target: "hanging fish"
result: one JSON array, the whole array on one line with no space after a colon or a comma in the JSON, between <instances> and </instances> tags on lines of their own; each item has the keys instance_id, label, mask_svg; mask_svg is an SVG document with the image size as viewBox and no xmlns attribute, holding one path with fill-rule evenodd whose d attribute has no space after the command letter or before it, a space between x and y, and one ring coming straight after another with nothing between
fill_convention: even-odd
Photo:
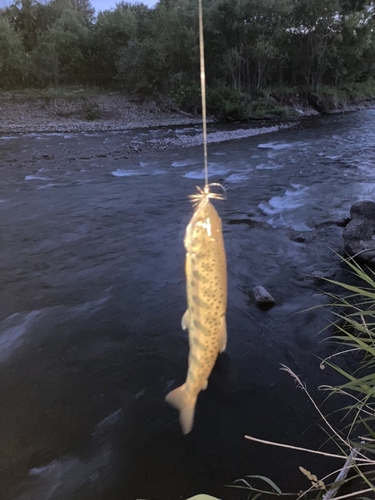
<instances>
[{"instance_id":1,"label":"hanging fish","mask_svg":"<svg viewBox=\"0 0 375 500\"><path fill-rule=\"evenodd\" d=\"M186 260L185 264L187 297L187 309L182 319L182 328L189 330L189 344L190 348L187 377L184 384L170 392L165 400L180 411L180 420L183 432L187 434L192 430L195 408L198 394L207 387L209 376L213 368L219 353L225 350L227 341L226 320L227 294L227 281L226 258L222 232L221 220L209 198L224 199L222 195L210 192L208 186L203 190L198 187L198 194L191 196L196 205L195 211L187 227L184 242L186 250Z\"/></svg>"}]
</instances>

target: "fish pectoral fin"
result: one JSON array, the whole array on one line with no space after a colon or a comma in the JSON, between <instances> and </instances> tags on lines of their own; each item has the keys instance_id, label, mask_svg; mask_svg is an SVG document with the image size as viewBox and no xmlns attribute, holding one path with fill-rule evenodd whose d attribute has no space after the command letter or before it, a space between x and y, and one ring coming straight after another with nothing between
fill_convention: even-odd
<instances>
[{"instance_id":1,"label":"fish pectoral fin","mask_svg":"<svg viewBox=\"0 0 375 500\"><path fill-rule=\"evenodd\" d=\"M208 385L208 380L206 379L202 385L202 390L206 390Z\"/></svg>"},{"instance_id":2,"label":"fish pectoral fin","mask_svg":"<svg viewBox=\"0 0 375 500\"><path fill-rule=\"evenodd\" d=\"M227 332L226 321L225 316L223 316L221 324L221 326L219 334L219 349L220 353L224 352L226 348L227 340Z\"/></svg>"},{"instance_id":3,"label":"fish pectoral fin","mask_svg":"<svg viewBox=\"0 0 375 500\"><path fill-rule=\"evenodd\" d=\"M187 309L184 314L181 321L181 326L183 330L187 330L189 327L189 310Z\"/></svg>"}]
</instances>

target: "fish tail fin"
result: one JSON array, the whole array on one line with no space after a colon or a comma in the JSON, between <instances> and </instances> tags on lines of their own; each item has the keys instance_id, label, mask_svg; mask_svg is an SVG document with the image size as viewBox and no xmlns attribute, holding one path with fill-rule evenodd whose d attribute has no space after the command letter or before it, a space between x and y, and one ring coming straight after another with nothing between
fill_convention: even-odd
<instances>
[{"instance_id":1,"label":"fish tail fin","mask_svg":"<svg viewBox=\"0 0 375 500\"><path fill-rule=\"evenodd\" d=\"M197 397L189 395L186 389L186 384L184 384L179 387L171 391L165 398L167 402L180 411L180 421L182 429L184 434L188 434L192 430L196 403Z\"/></svg>"}]
</instances>

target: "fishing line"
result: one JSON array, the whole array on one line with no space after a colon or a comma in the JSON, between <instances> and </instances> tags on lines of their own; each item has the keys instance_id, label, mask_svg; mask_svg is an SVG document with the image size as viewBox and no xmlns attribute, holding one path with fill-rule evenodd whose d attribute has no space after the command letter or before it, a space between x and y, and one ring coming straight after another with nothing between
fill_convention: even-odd
<instances>
[{"instance_id":1,"label":"fishing line","mask_svg":"<svg viewBox=\"0 0 375 500\"><path fill-rule=\"evenodd\" d=\"M199 35L200 57L200 73L201 93L202 111L203 133L204 164L205 182L204 190L206 194L209 192L208 175L207 144L207 134L206 111L206 93L205 70L204 47L203 24L203 15L202 0L198 0L199 8Z\"/></svg>"}]
</instances>

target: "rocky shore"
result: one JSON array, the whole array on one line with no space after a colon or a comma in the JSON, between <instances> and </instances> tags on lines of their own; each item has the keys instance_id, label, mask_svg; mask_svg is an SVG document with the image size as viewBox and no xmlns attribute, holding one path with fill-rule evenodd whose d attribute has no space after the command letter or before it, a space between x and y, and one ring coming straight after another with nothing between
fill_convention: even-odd
<instances>
[{"instance_id":1,"label":"rocky shore","mask_svg":"<svg viewBox=\"0 0 375 500\"><path fill-rule=\"evenodd\" d=\"M201 124L201 117L197 115L192 115L153 100L134 97L128 97L120 93L94 94L83 91L59 96L55 94L51 96L42 92L14 91L0 93L0 133L47 133L101 132L165 126L196 125ZM276 131L280 126L268 120L266 126L259 121L250 122L257 126L242 128L223 137L211 136L208 140L215 142ZM296 102L293 109L299 117L316 115L328 113L326 109L318 99L316 102ZM354 111L374 106L372 101L364 101L357 104L341 104L329 110L329 113L339 113ZM194 139L185 144L178 143L173 145L196 145L198 141ZM290 107L294 103L287 101L284 105ZM214 119L210 117L209 122L214 123Z\"/></svg>"},{"instance_id":2,"label":"rocky shore","mask_svg":"<svg viewBox=\"0 0 375 500\"><path fill-rule=\"evenodd\" d=\"M135 128L196 124L202 122L200 117L174 112L165 112L153 102L131 99L119 94L96 95L88 97L79 95L72 98L65 98L31 97L11 92L13 93L0 94L0 133L61 132L80 132L117 131Z\"/></svg>"},{"instance_id":3,"label":"rocky shore","mask_svg":"<svg viewBox=\"0 0 375 500\"><path fill-rule=\"evenodd\" d=\"M198 146L202 144L203 140L201 128L201 116L187 114L180 110L165 111L165 106L158 104L154 101L137 98L128 98L118 93L80 97L80 96L52 98L28 96L11 92L7 94L0 95L0 134L27 133L90 133L123 131L132 129L166 127L185 126L192 127L188 133L177 133L161 138L146 137L141 141L131 141L126 154L132 154L147 151L184 147ZM298 126L298 121L292 120L282 123L278 123L264 120L243 124L238 122L238 127L231 130L224 130L218 124L218 129L210 128L207 139L209 143L215 143L254 136L277 131L282 129ZM209 118L208 122L212 124L216 123L214 119Z\"/></svg>"}]
</instances>

